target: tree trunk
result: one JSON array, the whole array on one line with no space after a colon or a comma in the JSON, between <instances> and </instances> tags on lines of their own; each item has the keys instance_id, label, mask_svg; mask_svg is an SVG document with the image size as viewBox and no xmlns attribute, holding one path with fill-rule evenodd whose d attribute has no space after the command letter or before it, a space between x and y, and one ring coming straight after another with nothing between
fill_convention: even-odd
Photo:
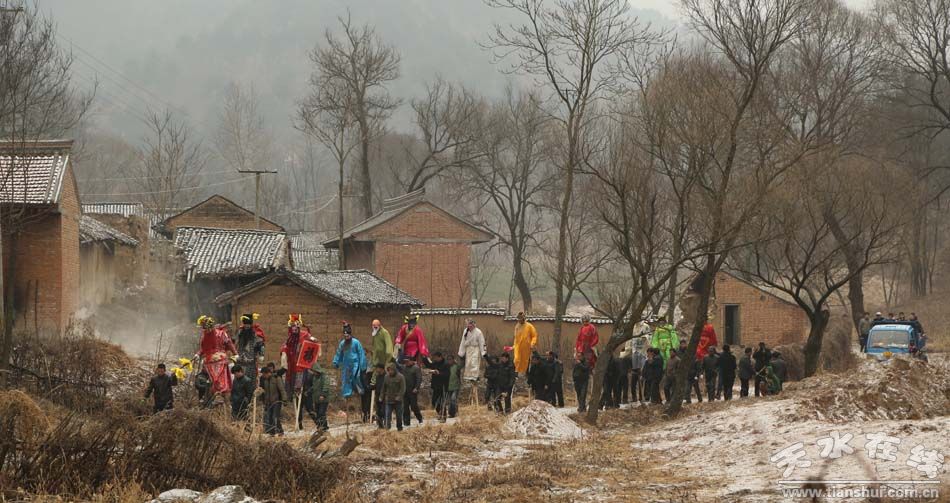
<instances>
[{"instance_id":1,"label":"tree trunk","mask_svg":"<svg viewBox=\"0 0 950 503\"><path fill-rule=\"evenodd\" d=\"M626 326L616 330L604 346L595 364L589 385L591 390L588 403L588 407L585 419L589 424L596 425L603 389L603 383L611 357L616 349L632 338L632 324L625 323Z\"/></svg>"},{"instance_id":2,"label":"tree trunk","mask_svg":"<svg viewBox=\"0 0 950 503\"><path fill-rule=\"evenodd\" d=\"M560 218L558 236L557 267L555 281L556 298L555 307L555 318L553 330L553 346L558 352L561 346L562 326L562 319L567 310L564 287L566 273L568 226L571 207L577 144L576 133L576 117L572 115L568 121L568 136L569 142L564 191L560 205Z\"/></svg>"},{"instance_id":3,"label":"tree trunk","mask_svg":"<svg viewBox=\"0 0 950 503\"><path fill-rule=\"evenodd\" d=\"M340 271L346 269L344 238L345 230L344 205L344 162L340 160L339 165L338 196L338 208L339 212L338 221L339 243L338 252L338 263Z\"/></svg>"},{"instance_id":4,"label":"tree trunk","mask_svg":"<svg viewBox=\"0 0 950 503\"><path fill-rule=\"evenodd\" d=\"M835 215L826 209L824 219L829 225L831 231L836 240L842 248L848 270L852 276L848 283L849 289L848 295L849 299L852 321L856 331L859 331L859 324L865 310L863 287L862 252L861 248L851 241L842 228L838 219Z\"/></svg>"},{"instance_id":5,"label":"tree trunk","mask_svg":"<svg viewBox=\"0 0 950 503\"><path fill-rule=\"evenodd\" d=\"M688 376L695 360L695 355L703 328L708 320L708 312L715 276L718 271L716 254L707 254L703 273L702 290L699 294L699 300L695 313L695 318L687 348L687 353L681 357L676 377L677 381L674 390L672 399L666 409L666 415L673 417L681 411L683 399L688 391Z\"/></svg>"},{"instance_id":6,"label":"tree trunk","mask_svg":"<svg viewBox=\"0 0 950 503\"><path fill-rule=\"evenodd\" d=\"M830 317L830 311L821 307L813 313L809 315L810 327L809 335L804 348L804 370L803 377L809 377L815 374L818 368L823 339Z\"/></svg>"},{"instance_id":7,"label":"tree trunk","mask_svg":"<svg viewBox=\"0 0 950 503\"><path fill-rule=\"evenodd\" d=\"M927 290L927 279L928 275L927 271L926 248L926 235L925 228L926 224L925 209L921 209L914 217L910 225L912 234L910 248L909 259L911 271L911 294L914 298L918 298L926 296Z\"/></svg>"},{"instance_id":8,"label":"tree trunk","mask_svg":"<svg viewBox=\"0 0 950 503\"><path fill-rule=\"evenodd\" d=\"M363 119L360 122L360 130L361 134L360 143L360 184L362 192L360 198L361 203L360 206L362 220L368 219L373 215L372 200L372 191L369 154L370 135L369 126Z\"/></svg>"},{"instance_id":9,"label":"tree trunk","mask_svg":"<svg viewBox=\"0 0 950 503\"><path fill-rule=\"evenodd\" d=\"M523 311L527 313L532 311L532 297L530 288L524 274L523 265L523 260L520 253L516 253L513 263L513 278L512 278L514 285L518 290L523 303Z\"/></svg>"},{"instance_id":10,"label":"tree trunk","mask_svg":"<svg viewBox=\"0 0 950 503\"><path fill-rule=\"evenodd\" d=\"M0 384L6 385L7 374L12 354L14 317L15 313L14 304L14 281L16 262L15 245L16 241L14 235L3 236L1 228L0 231L0 255L0 278L4 270L8 270L10 275L5 281L1 280L4 289L0 292L2 299L2 333L2 341L0 341ZM9 257L3 257L2 249L3 241L8 242ZM7 258L6 269L3 266L2 258Z\"/></svg>"}]
</instances>

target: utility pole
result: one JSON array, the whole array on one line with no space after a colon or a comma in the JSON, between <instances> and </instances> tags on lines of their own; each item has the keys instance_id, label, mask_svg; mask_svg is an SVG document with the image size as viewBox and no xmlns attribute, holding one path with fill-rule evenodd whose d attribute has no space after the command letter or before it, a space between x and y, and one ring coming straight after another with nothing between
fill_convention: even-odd
<instances>
[{"instance_id":1,"label":"utility pole","mask_svg":"<svg viewBox=\"0 0 950 503\"><path fill-rule=\"evenodd\" d=\"M250 174L255 174L255 207L254 211L255 215L255 228L259 230L260 228L260 190L261 174L276 174L277 170L238 170L239 173Z\"/></svg>"}]
</instances>

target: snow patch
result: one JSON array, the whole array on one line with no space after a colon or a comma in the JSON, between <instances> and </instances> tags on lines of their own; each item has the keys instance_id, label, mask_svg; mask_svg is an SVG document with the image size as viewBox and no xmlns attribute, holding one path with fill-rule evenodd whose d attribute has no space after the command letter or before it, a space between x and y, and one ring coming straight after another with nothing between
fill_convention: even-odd
<instances>
[{"instance_id":1,"label":"snow patch","mask_svg":"<svg viewBox=\"0 0 950 503\"><path fill-rule=\"evenodd\" d=\"M541 438L556 440L573 440L583 438L585 433L577 424L546 402L534 400L527 406L513 413L505 423L505 428L509 431L522 437Z\"/></svg>"}]
</instances>

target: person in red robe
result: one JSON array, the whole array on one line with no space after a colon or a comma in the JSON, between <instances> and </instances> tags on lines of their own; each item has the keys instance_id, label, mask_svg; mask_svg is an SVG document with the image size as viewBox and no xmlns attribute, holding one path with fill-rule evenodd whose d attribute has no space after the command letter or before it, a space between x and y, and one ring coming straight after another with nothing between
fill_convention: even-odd
<instances>
[{"instance_id":1,"label":"person in red robe","mask_svg":"<svg viewBox=\"0 0 950 503\"><path fill-rule=\"evenodd\" d=\"M575 344L575 354L580 353L587 359L590 368L594 368L597 357L595 348L599 342L599 335L596 328L592 323L589 315L582 315L582 326L579 331Z\"/></svg>"},{"instance_id":2,"label":"person in red robe","mask_svg":"<svg viewBox=\"0 0 950 503\"><path fill-rule=\"evenodd\" d=\"M425 358L429 358L429 351L423 331L418 326L418 315L409 315L404 318L405 323L400 329L394 342L399 356L399 361L406 357L416 360L418 362Z\"/></svg>"},{"instance_id":3,"label":"person in red robe","mask_svg":"<svg viewBox=\"0 0 950 503\"><path fill-rule=\"evenodd\" d=\"M297 372L297 363L302 343L305 340L312 340L312 336L309 329L303 323L301 315L296 313L289 316L288 325L288 336L281 348L283 366L286 370L285 379L285 385L288 396L292 396L296 389L302 387L302 382L303 374Z\"/></svg>"},{"instance_id":4,"label":"person in red robe","mask_svg":"<svg viewBox=\"0 0 950 503\"><path fill-rule=\"evenodd\" d=\"M717 336L712 324L707 322L704 326L700 336L695 355L696 355L696 360L701 360L707 356L709 347L718 345Z\"/></svg>"},{"instance_id":5,"label":"person in red robe","mask_svg":"<svg viewBox=\"0 0 950 503\"><path fill-rule=\"evenodd\" d=\"M238 353L224 325L216 325L214 319L208 316L201 316L198 320L198 324L202 331L200 343L199 355L203 360L203 364L211 382L211 392L215 394L219 393L225 398L225 403L229 403L232 379L229 367L229 357Z\"/></svg>"}]
</instances>

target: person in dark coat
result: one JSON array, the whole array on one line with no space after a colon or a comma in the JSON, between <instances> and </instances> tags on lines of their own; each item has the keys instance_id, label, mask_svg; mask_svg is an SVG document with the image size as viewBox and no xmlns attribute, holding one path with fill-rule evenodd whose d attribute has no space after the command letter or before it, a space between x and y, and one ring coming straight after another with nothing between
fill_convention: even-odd
<instances>
[{"instance_id":1,"label":"person in dark coat","mask_svg":"<svg viewBox=\"0 0 950 503\"><path fill-rule=\"evenodd\" d=\"M723 345L722 352L719 357L718 364L719 380L722 384L722 395L724 400L732 400L733 388L736 376L737 362L734 354L732 353L729 345Z\"/></svg>"},{"instance_id":2,"label":"person in dark coat","mask_svg":"<svg viewBox=\"0 0 950 503\"><path fill-rule=\"evenodd\" d=\"M603 380L600 405L600 409L605 410L608 408L613 408L617 406L614 402L613 392L618 380L616 360L612 353L601 357L607 359L606 370Z\"/></svg>"},{"instance_id":3,"label":"person in dark coat","mask_svg":"<svg viewBox=\"0 0 950 503\"><path fill-rule=\"evenodd\" d=\"M612 389L612 404L614 408L619 408L623 402L622 397L623 388L625 379L628 383L627 366L623 363L628 358L623 358L613 357L610 362L614 369L615 378L614 379Z\"/></svg>"},{"instance_id":4,"label":"person in dark coat","mask_svg":"<svg viewBox=\"0 0 950 503\"><path fill-rule=\"evenodd\" d=\"M385 415L384 386L387 373L384 364L376 364L373 369L373 375L371 385L373 391L375 403L375 419L377 426L382 430L385 426Z\"/></svg>"},{"instance_id":5,"label":"person in dark coat","mask_svg":"<svg viewBox=\"0 0 950 503\"><path fill-rule=\"evenodd\" d=\"M272 436L276 435L281 436L284 434L281 423L281 411L282 407L288 400L284 379L273 372L271 367L265 367L261 369L260 386L263 391L262 396L262 400L264 407L264 423L265 433Z\"/></svg>"},{"instance_id":6,"label":"person in dark coat","mask_svg":"<svg viewBox=\"0 0 950 503\"><path fill-rule=\"evenodd\" d=\"M232 412L232 418L236 420L246 420L248 417L248 409L254 397L254 393L257 387L253 379L247 375L245 370L241 365L236 365L230 370L233 376L232 391L230 396Z\"/></svg>"},{"instance_id":7,"label":"person in dark coat","mask_svg":"<svg viewBox=\"0 0 950 503\"><path fill-rule=\"evenodd\" d=\"M781 391L783 385L786 381L788 377L787 372L787 365L782 356L778 351L772 351L772 358L771 362L772 370L778 380L778 390Z\"/></svg>"},{"instance_id":8,"label":"person in dark coat","mask_svg":"<svg viewBox=\"0 0 950 503\"><path fill-rule=\"evenodd\" d=\"M484 373L486 384L486 402L489 410L496 410L501 411L501 407L498 401L500 398L501 392L499 388L499 376L500 366L498 357L491 355L485 355L486 365Z\"/></svg>"},{"instance_id":9,"label":"person in dark coat","mask_svg":"<svg viewBox=\"0 0 950 503\"><path fill-rule=\"evenodd\" d=\"M708 346L708 354L703 359L703 370L705 381L708 401L713 402L716 398L716 391L718 375L718 355L715 346Z\"/></svg>"},{"instance_id":10,"label":"person in dark coat","mask_svg":"<svg viewBox=\"0 0 950 503\"><path fill-rule=\"evenodd\" d=\"M331 398L330 380L318 362L314 362L308 371L311 376L311 391L310 396L312 403L311 409L314 411L314 419L319 430L327 431L329 428L327 418L327 411ZM370 394L368 388L364 388L364 394Z\"/></svg>"},{"instance_id":11,"label":"person in dark coat","mask_svg":"<svg viewBox=\"0 0 950 503\"><path fill-rule=\"evenodd\" d=\"M194 385L198 396L199 408L209 408L211 405L215 395L211 392L212 386L212 382L210 377L206 370L203 369L196 374Z\"/></svg>"},{"instance_id":12,"label":"person in dark coat","mask_svg":"<svg viewBox=\"0 0 950 503\"><path fill-rule=\"evenodd\" d=\"M586 412L587 404L588 385L591 371L586 359L582 353L576 353L575 356L572 374L573 383L575 390L578 406L577 412L581 413Z\"/></svg>"},{"instance_id":13,"label":"person in dark coat","mask_svg":"<svg viewBox=\"0 0 950 503\"><path fill-rule=\"evenodd\" d=\"M361 375L361 384L364 392L361 396L361 407L362 419L365 424L373 420L370 416L371 410L371 406L373 399L373 390L371 383L373 377L374 371L373 367L369 367Z\"/></svg>"},{"instance_id":14,"label":"person in dark coat","mask_svg":"<svg viewBox=\"0 0 950 503\"><path fill-rule=\"evenodd\" d=\"M552 380L551 368L542 361L539 354L534 353L531 358L530 364L527 375L527 384L531 387L536 400L549 401L548 397L550 384Z\"/></svg>"},{"instance_id":15,"label":"person in dark coat","mask_svg":"<svg viewBox=\"0 0 950 503\"><path fill-rule=\"evenodd\" d=\"M647 351L647 361L644 367L644 374L645 388L648 400L654 404L661 404L660 393L660 383L663 377L664 363L662 358L656 348L649 348Z\"/></svg>"},{"instance_id":16,"label":"person in dark coat","mask_svg":"<svg viewBox=\"0 0 950 503\"><path fill-rule=\"evenodd\" d=\"M690 366L690 369L688 375L688 390L685 402L687 403L691 403L691 398L694 392L695 393L698 403L703 403L702 392L699 383L699 376L703 373L702 364L703 364L702 360L694 360Z\"/></svg>"},{"instance_id":17,"label":"person in dark coat","mask_svg":"<svg viewBox=\"0 0 950 503\"><path fill-rule=\"evenodd\" d=\"M497 388L503 398L504 411L505 415L511 412L511 399L517 374L509 353L504 351L499 357L499 364Z\"/></svg>"},{"instance_id":18,"label":"person in dark coat","mask_svg":"<svg viewBox=\"0 0 950 503\"><path fill-rule=\"evenodd\" d=\"M563 382L563 364L559 359L557 353L549 350L547 357L547 364L551 367L552 377L549 396L551 404L557 407L564 407Z\"/></svg>"},{"instance_id":19,"label":"person in dark coat","mask_svg":"<svg viewBox=\"0 0 950 503\"><path fill-rule=\"evenodd\" d=\"M752 347L746 347L744 350L744 355L738 360L738 375L740 383L740 397L749 397L749 381L756 375L752 361Z\"/></svg>"},{"instance_id":20,"label":"person in dark coat","mask_svg":"<svg viewBox=\"0 0 950 503\"><path fill-rule=\"evenodd\" d=\"M390 364L386 371L386 377L383 381L383 386L382 393L384 405L385 429L391 429L393 414L396 417L397 431L402 431L403 428L401 412L403 408L400 403L406 395L406 385L404 376L398 372L394 364Z\"/></svg>"},{"instance_id":21,"label":"person in dark coat","mask_svg":"<svg viewBox=\"0 0 950 503\"><path fill-rule=\"evenodd\" d=\"M403 362L402 374L404 378L406 386L406 394L402 401L402 409L403 419L402 424L408 427L411 423L412 415L415 415L418 423L422 425L423 417L418 402L418 396L419 390L422 384L422 373L414 358L404 357Z\"/></svg>"},{"instance_id":22,"label":"person in dark coat","mask_svg":"<svg viewBox=\"0 0 950 503\"><path fill-rule=\"evenodd\" d=\"M757 397L765 390L767 389L767 385L765 373L765 368L771 363L771 352L766 346L765 342L760 342L757 350L752 354L755 362L754 366L755 374L755 388L754 392Z\"/></svg>"},{"instance_id":23,"label":"person in dark coat","mask_svg":"<svg viewBox=\"0 0 950 503\"><path fill-rule=\"evenodd\" d=\"M678 375L678 368L681 363L681 359L678 351L674 349L670 349L670 355L668 359L664 373L663 388L666 403L670 403L672 400L672 396L675 389Z\"/></svg>"},{"instance_id":24,"label":"person in dark coat","mask_svg":"<svg viewBox=\"0 0 950 503\"><path fill-rule=\"evenodd\" d=\"M437 412L439 420L444 422L446 418L448 401L447 400L448 387L450 376L450 367L441 352L436 352L432 354L432 360L423 362L427 368L433 370L431 379L432 401L432 406Z\"/></svg>"},{"instance_id":25,"label":"person in dark coat","mask_svg":"<svg viewBox=\"0 0 950 503\"><path fill-rule=\"evenodd\" d=\"M147 400L150 396L153 396L153 414L165 410L173 409L173 387L178 384L177 378L174 374L170 375L166 373L166 367L163 363L159 363L156 367L155 374L150 380L145 392L144 398Z\"/></svg>"}]
</instances>

